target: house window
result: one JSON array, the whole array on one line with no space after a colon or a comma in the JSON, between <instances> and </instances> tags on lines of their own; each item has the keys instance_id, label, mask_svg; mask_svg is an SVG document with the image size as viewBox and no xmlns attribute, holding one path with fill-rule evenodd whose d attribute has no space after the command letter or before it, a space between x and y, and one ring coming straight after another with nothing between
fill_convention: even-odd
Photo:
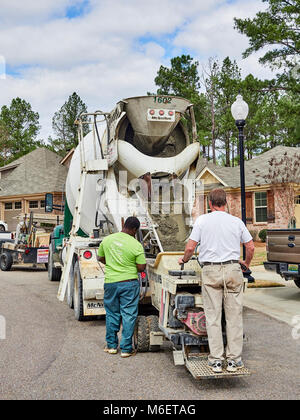
<instances>
[{"instance_id":1,"label":"house window","mask_svg":"<svg viewBox=\"0 0 300 420\"><path fill-rule=\"evenodd\" d=\"M45 200L41 200L40 203L40 208L45 208Z\"/></svg>"},{"instance_id":2,"label":"house window","mask_svg":"<svg viewBox=\"0 0 300 420\"><path fill-rule=\"evenodd\" d=\"M11 202L7 203L5 203L5 210L12 210L13 208L13 203Z\"/></svg>"},{"instance_id":3,"label":"house window","mask_svg":"<svg viewBox=\"0 0 300 420\"><path fill-rule=\"evenodd\" d=\"M300 195L296 195L295 198L295 204L300 204Z\"/></svg>"},{"instance_id":4,"label":"house window","mask_svg":"<svg viewBox=\"0 0 300 420\"><path fill-rule=\"evenodd\" d=\"M207 194L206 199L206 213L211 213L211 210L209 206L209 197Z\"/></svg>"},{"instance_id":5,"label":"house window","mask_svg":"<svg viewBox=\"0 0 300 420\"><path fill-rule=\"evenodd\" d=\"M29 201L29 208L31 209L38 208L38 201Z\"/></svg>"},{"instance_id":6,"label":"house window","mask_svg":"<svg viewBox=\"0 0 300 420\"><path fill-rule=\"evenodd\" d=\"M14 206L16 210L18 209L22 209L22 203L20 200L19 202L15 202L15 205Z\"/></svg>"},{"instance_id":7,"label":"house window","mask_svg":"<svg viewBox=\"0 0 300 420\"><path fill-rule=\"evenodd\" d=\"M267 222L267 193L265 192L258 192L256 193L255 194L255 219L257 223Z\"/></svg>"}]
</instances>

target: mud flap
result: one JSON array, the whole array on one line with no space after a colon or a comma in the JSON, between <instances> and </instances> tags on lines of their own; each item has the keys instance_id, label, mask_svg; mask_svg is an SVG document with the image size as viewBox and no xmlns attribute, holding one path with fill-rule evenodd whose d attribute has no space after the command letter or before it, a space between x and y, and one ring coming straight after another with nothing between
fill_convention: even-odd
<instances>
[{"instance_id":1,"label":"mud flap","mask_svg":"<svg viewBox=\"0 0 300 420\"><path fill-rule=\"evenodd\" d=\"M173 353L174 362L175 366L181 365L185 365L184 356L183 352L181 351L183 350L176 351L178 350L174 350Z\"/></svg>"}]
</instances>

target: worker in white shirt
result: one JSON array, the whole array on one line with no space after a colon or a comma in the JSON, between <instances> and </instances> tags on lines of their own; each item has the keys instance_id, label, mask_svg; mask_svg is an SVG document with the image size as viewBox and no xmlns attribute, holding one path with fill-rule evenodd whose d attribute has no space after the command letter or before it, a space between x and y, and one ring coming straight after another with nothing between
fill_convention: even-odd
<instances>
[{"instance_id":1,"label":"worker in white shirt","mask_svg":"<svg viewBox=\"0 0 300 420\"><path fill-rule=\"evenodd\" d=\"M218 373L222 372L225 359L221 322L223 305L225 310L227 343L225 355L227 371L234 372L238 369L243 367L242 355L243 341L243 307L242 303L243 285L243 275L240 263L243 265L243 271L249 268L254 252L254 245L252 237L242 220L229 214L224 210L227 204L225 191L221 189L215 189L209 193L209 205L212 213L202 215L197 218L185 250L183 258L178 259L179 264L186 263L193 255L196 247L199 242L199 262L202 268L201 276L202 280L202 293L210 352L208 359L208 364L214 372ZM246 252L245 262L240 260L240 245L245 244Z\"/></svg>"}]
</instances>

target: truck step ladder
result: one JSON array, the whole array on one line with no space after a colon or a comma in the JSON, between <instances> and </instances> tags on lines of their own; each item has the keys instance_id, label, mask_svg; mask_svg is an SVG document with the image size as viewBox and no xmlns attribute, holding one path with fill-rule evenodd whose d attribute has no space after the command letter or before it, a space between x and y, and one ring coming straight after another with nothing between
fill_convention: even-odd
<instances>
[{"instance_id":1,"label":"truck step ladder","mask_svg":"<svg viewBox=\"0 0 300 420\"><path fill-rule=\"evenodd\" d=\"M83 137L84 139L83 128L84 121L81 118L93 115L93 117L107 115L99 111L93 114L83 113L77 122L78 126L78 139L80 154L80 167L81 165L80 183L77 194L73 219L69 240L67 244L66 263L63 267L62 273L57 296L60 301L63 301L65 296L74 254L77 241L77 233L80 227L80 221L87 175L90 174L102 173L103 171L107 171L108 167L107 161L104 157L102 150L101 149L102 159L96 156L96 135L95 130L93 130L94 154L94 159L90 160L87 160L85 151ZM96 118L94 124L96 126Z\"/></svg>"},{"instance_id":2,"label":"truck step ladder","mask_svg":"<svg viewBox=\"0 0 300 420\"><path fill-rule=\"evenodd\" d=\"M66 264L64 264L58 292L58 299L62 302L64 299L70 273L73 257L75 249L76 237L76 232L78 231L80 224L80 217L83 200L84 188L86 180L87 172L83 170L80 177L80 185L78 189L78 192L76 200L74 216L72 226L70 233L70 238L67 245Z\"/></svg>"},{"instance_id":3,"label":"truck step ladder","mask_svg":"<svg viewBox=\"0 0 300 420\"><path fill-rule=\"evenodd\" d=\"M158 234L156 230L157 225L154 223L145 204L143 200L139 194L137 194L137 196L139 203L140 207L144 209L144 217L141 217L142 222L141 223L141 227L140 229L146 233L144 237L144 241L149 238L152 246L159 248L159 252L163 252L163 248Z\"/></svg>"},{"instance_id":4,"label":"truck step ladder","mask_svg":"<svg viewBox=\"0 0 300 420\"><path fill-rule=\"evenodd\" d=\"M163 252L163 248L161 243L157 232L155 228L156 228L152 221L147 218L147 227L141 227L141 230L146 231L148 231L147 232L143 239L144 241L148 239L149 237L152 246L157 247L159 250L159 252Z\"/></svg>"}]
</instances>

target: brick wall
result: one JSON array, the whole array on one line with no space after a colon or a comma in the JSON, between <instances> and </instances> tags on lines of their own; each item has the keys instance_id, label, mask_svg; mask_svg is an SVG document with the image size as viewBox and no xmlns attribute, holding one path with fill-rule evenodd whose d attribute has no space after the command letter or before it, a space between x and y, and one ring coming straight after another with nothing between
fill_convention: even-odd
<instances>
[{"instance_id":1,"label":"brick wall","mask_svg":"<svg viewBox=\"0 0 300 420\"><path fill-rule=\"evenodd\" d=\"M288 202L288 193L284 190L275 190L274 195L275 214L275 218L274 222L258 223L255 222L255 214L254 193L252 193L252 214L253 212L252 222L247 220L247 227L251 233L255 232L259 233L260 230L265 229L278 229L287 228L288 224L289 217L288 212L284 207L283 203ZM239 191L238 193L227 193L227 200L230 214L235 216L241 218L241 199ZM249 201L247 201L246 206L247 211L247 203L249 206Z\"/></svg>"},{"instance_id":2,"label":"brick wall","mask_svg":"<svg viewBox=\"0 0 300 420\"><path fill-rule=\"evenodd\" d=\"M274 190L274 204L275 216L274 221L269 221L265 223L255 223L255 214L254 191L251 194L247 193L246 207L247 219L252 212L252 217L247 220L247 227L253 236L257 235L261 229L282 229L288 227L289 213L285 207L285 203L288 203L288 192L282 189ZM227 192L227 196L228 210L231 215L241 218L241 199L240 192L233 193ZM199 215L206 213L206 202L204 194L198 194L196 198L192 214L194 222ZM247 208L251 204L252 209ZM253 237L258 240L258 235L257 238Z\"/></svg>"}]
</instances>

